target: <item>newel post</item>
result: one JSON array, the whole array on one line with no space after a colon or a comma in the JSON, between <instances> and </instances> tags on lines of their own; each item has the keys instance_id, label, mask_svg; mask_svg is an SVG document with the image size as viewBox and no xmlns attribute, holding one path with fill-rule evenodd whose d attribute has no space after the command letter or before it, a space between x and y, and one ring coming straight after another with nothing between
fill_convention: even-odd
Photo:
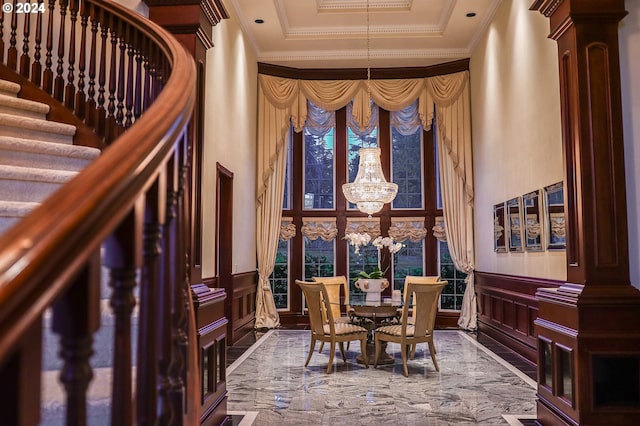
<instances>
[{"instance_id":1,"label":"newel post","mask_svg":"<svg viewBox=\"0 0 640 426\"><path fill-rule=\"evenodd\" d=\"M536 295L539 302L539 315L535 323L538 340L538 425L638 425L640 420L640 292L630 284L619 55L618 40L618 24L625 17L624 0L536 0L531 7L550 19L550 37L558 42L564 162L565 215L567 248L567 283L556 289L539 289Z\"/></svg>"}]
</instances>

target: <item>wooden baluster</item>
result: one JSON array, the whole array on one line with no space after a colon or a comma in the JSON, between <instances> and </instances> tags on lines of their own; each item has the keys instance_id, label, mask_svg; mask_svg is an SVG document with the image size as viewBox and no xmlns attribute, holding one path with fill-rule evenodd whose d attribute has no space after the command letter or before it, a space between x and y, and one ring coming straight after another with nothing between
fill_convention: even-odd
<instances>
[{"instance_id":1,"label":"wooden baluster","mask_svg":"<svg viewBox=\"0 0 640 426\"><path fill-rule=\"evenodd\" d=\"M75 61L76 39L76 28L78 9L77 0L70 0L69 6L70 20L70 36L69 45L67 83L64 96L65 106L70 110L74 110L75 93L76 91L74 83Z\"/></svg>"},{"instance_id":2,"label":"wooden baluster","mask_svg":"<svg viewBox=\"0 0 640 426\"><path fill-rule=\"evenodd\" d=\"M107 57L106 59L108 33L107 18L103 12L101 15L101 45L100 60L98 82L98 99L96 113L96 129L99 134L106 134L106 120L105 99L106 67ZM111 141L105 138L105 143L109 144Z\"/></svg>"},{"instance_id":3,"label":"wooden baluster","mask_svg":"<svg viewBox=\"0 0 640 426\"><path fill-rule=\"evenodd\" d=\"M22 54L20 58L20 74L28 78L30 69L29 43L30 29L31 14L29 13L24 15L23 32L23 39Z\"/></svg>"},{"instance_id":4,"label":"wooden baluster","mask_svg":"<svg viewBox=\"0 0 640 426\"><path fill-rule=\"evenodd\" d=\"M171 241L166 239L168 229L167 225L166 210L169 206L167 183L169 169L164 171L158 178L158 200L153 200L153 206L158 208L162 212L160 220L162 234L160 259L158 263L159 274L157 298L156 325L157 332L156 337L156 352L158 356L158 374L157 378L158 400L158 424L169 425L176 423L170 396L171 385L168 372L171 361L171 345L172 341L171 326L171 284L174 278L166 273L171 272L171 268L166 266L171 263L170 258L172 251L170 247Z\"/></svg>"},{"instance_id":5,"label":"wooden baluster","mask_svg":"<svg viewBox=\"0 0 640 426\"><path fill-rule=\"evenodd\" d=\"M169 365L168 374L170 385L170 397L174 419L178 418L183 411L184 391L184 383L182 373L185 364L182 349L182 345L187 339L182 327L184 319L182 305L179 301L179 292L182 285L183 270L181 266L183 257L181 253L179 241L179 177L178 154L177 149L169 160L168 167L167 210L165 225L166 244L165 269L165 276L168 277L171 296L170 334L171 338L170 357L171 361Z\"/></svg>"},{"instance_id":6,"label":"wooden baluster","mask_svg":"<svg viewBox=\"0 0 640 426\"><path fill-rule=\"evenodd\" d=\"M90 9L91 31L91 44L89 60L89 77L87 94L88 98L86 104L86 110L85 115L87 124L90 126L94 126L96 122L95 117L96 108L95 91L96 64L97 58L97 43L98 19L95 6L91 5Z\"/></svg>"},{"instance_id":7,"label":"wooden baluster","mask_svg":"<svg viewBox=\"0 0 640 426\"><path fill-rule=\"evenodd\" d=\"M85 83L86 55L87 33L88 19L89 15L87 6L86 5L86 1L82 1L80 7L81 25L80 48L80 52L78 68L79 72L77 90L75 100L75 114L80 118L84 119L86 115L86 106L85 102L86 96L84 91Z\"/></svg>"},{"instance_id":8,"label":"wooden baluster","mask_svg":"<svg viewBox=\"0 0 640 426\"><path fill-rule=\"evenodd\" d=\"M57 56L58 54L56 73L56 77L54 81L54 87L53 96L57 101L63 102L64 92L63 93L64 85L64 79L63 75L64 69L65 40L66 34L66 19L68 0L60 0L60 24Z\"/></svg>"},{"instance_id":9,"label":"wooden baluster","mask_svg":"<svg viewBox=\"0 0 640 426\"><path fill-rule=\"evenodd\" d=\"M17 21L18 15L15 11L16 10L17 0L13 0L13 8L14 12L11 15L11 22L10 26L11 30L10 34L8 54L7 61L7 66L13 70L17 70L17 51L16 47L17 41Z\"/></svg>"},{"instance_id":10,"label":"wooden baluster","mask_svg":"<svg viewBox=\"0 0 640 426\"><path fill-rule=\"evenodd\" d=\"M143 68L146 67L146 60L147 59L143 58L141 50L138 48L135 52L136 68L135 87L134 102L133 111L134 121L139 118L142 112L143 84L142 80L143 72ZM137 44L139 47L141 42L141 37L140 37ZM143 67L143 61L145 61L145 65Z\"/></svg>"},{"instance_id":11,"label":"wooden baluster","mask_svg":"<svg viewBox=\"0 0 640 426\"><path fill-rule=\"evenodd\" d=\"M115 119L115 107L117 75L117 43L118 43L116 31L117 25L117 21L115 16L112 16L110 29L111 33L110 65L109 74L109 84L108 88L109 92L107 111L106 134L106 138L109 143L114 140L116 136L115 131L116 124Z\"/></svg>"},{"instance_id":12,"label":"wooden baluster","mask_svg":"<svg viewBox=\"0 0 640 426\"><path fill-rule=\"evenodd\" d=\"M128 59L127 63L128 67L127 74L126 100L125 109L124 127L127 128L131 126L133 122L132 118L133 116L133 94L135 82L134 67L134 51L133 44L136 38L136 33L132 27L128 25L127 29L128 39L129 40L127 48Z\"/></svg>"},{"instance_id":13,"label":"wooden baluster","mask_svg":"<svg viewBox=\"0 0 640 426\"><path fill-rule=\"evenodd\" d=\"M2 425L30 426L40 424L40 410L36 409L41 405L41 384L42 376L41 372L43 347L42 318L37 318L27 329L22 332L20 337L13 347L11 352L0 364L0 409L0 417Z\"/></svg>"},{"instance_id":14,"label":"wooden baluster","mask_svg":"<svg viewBox=\"0 0 640 426\"><path fill-rule=\"evenodd\" d=\"M87 424L86 413L87 401L86 392L93 375L89 360L93 352L92 345L94 332L99 328L100 318L100 266L99 251L91 256L84 269L77 277L65 293L58 298L53 306L53 317L52 330L61 336L61 355L63 363L60 379L67 393L67 415L66 424L83 426Z\"/></svg>"},{"instance_id":15,"label":"wooden baluster","mask_svg":"<svg viewBox=\"0 0 640 426\"><path fill-rule=\"evenodd\" d=\"M158 399L156 393L158 381L157 349L156 338L157 316L156 312L157 290L162 276L159 272L159 257L161 252L162 236L162 219L164 199L164 194L160 194L160 184L157 180L149 190L145 198L145 215L143 234L143 263L141 275L138 347L138 366L136 378L137 388L137 421L139 425L156 425L157 417Z\"/></svg>"},{"instance_id":16,"label":"wooden baluster","mask_svg":"<svg viewBox=\"0 0 640 426\"><path fill-rule=\"evenodd\" d=\"M147 110L153 101L151 92L154 79L155 79L154 50L153 48L149 48L149 53L146 61L145 62L145 68L146 72L145 74L144 91L143 89L144 97L143 110Z\"/></svg>"},{"instance_id":17,"label":"wooden baluster","mask_svg":"<svg viewBox=\"0 0 640 426\"><path fill-rule=\"evenodd\" d=\"M43 84L42 86L45 91L50 94L52 93L53 83L52 60L53 41L54 21L54 8L56 1L54 0L49 0L48 13L49 13L47 35L45 61L45 70L43 74Z\"/></svg>"},{"instance_id":18,"label":"wooden baluster","mask_svg":"<svg viewBox=\"0 0 640 426\"><path fill-rule=\"evenodd\" d=\"M140 219L142 207L141 203L137 203L132 212L128 214L116 230L105 242L105 265L110 268L110 286L113 291L109 302L115 317L113 373L111 411L111 426L125 426L133 423L132 383L132 349L131 316L136 303L134 292L136 284L137 267L136 260L141 250L140 246L142 240Z\"/></svg>"},{"instance_id":19,"label":"wooden baluster","mask_svg":"<svg viewBox=\"0 0 640 426\"><path fill-rule=\"evenodd\" d=\"M40 61L41 57L42 28L42 19L43 13L37 13L36 22L36 27L34 40L35 44L34 49L34 60L31 67L31 81L38 86L40 86L41 82L42 65ZM38 3L39 10L40 10L40 6L44 4L44 0L39 0Z\"/></svg>"},{"instance_id":20,"label":"wooden baluster","mask_svg":"<svg viewBox=\"0 0 640 426\"><path fill-rule=\"evenodd\" d=\"M4 63L4 47L5 49L4 40L4 17L5 13L4 12L0 12L0 62Z\"/></svg>"},{"instance_id":21,"label":"wooden baluster","mask_svg":"<svg viewBox=\"0 0 640 426\"><path fill-rule=\"evenodd\" d=\"M119 58L119 65L117 81L117 99L115 121L118 126L118 135L119 135L124 125L124 105L125 89L126 77L125 70L126 52L127 46L125 36L125 24L121 19L120 24L120 40L119 47L120 51Z\"/></svg>"},{"instance_id":22,"label":"wooden baluster","mask_svg":"<svg viewBox=\"0 0 640 426\"><path fill-rule=\"evenodd\" d=\"M180 227L179 250L180 257L178 261L181 276L176 289L175 296L175 303L174 308L177 314L176 328L178 340L176 341L177 349L183 359L182 368L180 372L183 383L188 384L187 373L188 368L199 368L195 366L188 367L188 319L189 311L187 298L191 296L189 247L190 247L189 199L188 183L190 179L190 174L188 164L188 141L184 135L178 145L180 150L180 163L178 199L178 223Z\"/></svg>"}]
</instances>

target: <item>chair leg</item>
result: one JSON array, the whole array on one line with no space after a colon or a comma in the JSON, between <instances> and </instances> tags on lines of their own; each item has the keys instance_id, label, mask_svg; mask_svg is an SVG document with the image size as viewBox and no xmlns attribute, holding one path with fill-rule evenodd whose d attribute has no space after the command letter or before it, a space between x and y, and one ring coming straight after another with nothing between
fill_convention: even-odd
<instances>
[{"instance_id":1,"label":"chair leg","mask_svg":"<svg viewBox=\"0 0 640 426\"><path fill-rule=\"evenodd\" d=\"M311 341L308 356L304 365L306 367L307 367L315 348L316 340L313 336L311 339Z\"/></svg>"},{"instance_id":2,"label":"chair leg","mask_svg":"<svg viewBox=\"0 0 640 426\"><path fill-rule=\"evenodd\" d=\"M344 362L346 362L346 356L344 348L344 342L339 342L339 346L342 357Z\"/></svg>"},{"instance_id":3,"label":"chair leg","mask_svg":"<svg viewBox=\"0 0 640 426\"><path fill-rule=\"evenodd\" d=\"M429 349L434 366L437 372L438 371L439 373L439 367L435 357L435 352L436 354L435 347L433 341L429 341L428 343L429 345Z\"/></svg>"},{"instance_id":4,"label":"chair leg","mask_svg":"<svg viewBox=\"0 0 640 426\"><path fill-rule=\"evenodd\" d=\"M367 368L369 368L369 363L367 349L367 338L366 336L360 341L361 343L361 352L366 369Z\"/></svg>"},{"instance_id":5,"label":"chair leg","mask_svg":"<svg viewBox=\"0 0 640 426\"><path fill-rule=\"evenodd\" d=\"M412 360L416 357L415 356L417 345L418 344L414 343L410 345L411 352L410 357L411 361Z\"/></svg>"},{"instance_id":6,"label":"chair leg","mask_svg":"<svg viewBox=\"0 0 640 426\"><path fill-rule=\"evenodd\" d=\"M335 350L335 341L331 341L330 348L329 360L328 365L326 372L327 374L331 373L333 361Z\"/></svg>"},{"instance_id":7,"label":"chair leg","mask_svg":"<svg viewBox=\"0 0 640 426\"><path fill-rule=\"evenodd\" d=\"M407 377L408 377L407 357L407 353L409 349L407 346L403 345L402 344L401 352L403 365L404 371L404 376Z\"/></svg>"},{"instance_id":8,"label":"chair leg","mask_svg":"<svg viewBox=\"0 0 640 426\"><path fill-rule=\"evenodd\" d=\"M324 345L324 341L322 341L320 342L320 346L318 352L319 353L321 353L322 350Z\"/></svg>"}]
</instances>

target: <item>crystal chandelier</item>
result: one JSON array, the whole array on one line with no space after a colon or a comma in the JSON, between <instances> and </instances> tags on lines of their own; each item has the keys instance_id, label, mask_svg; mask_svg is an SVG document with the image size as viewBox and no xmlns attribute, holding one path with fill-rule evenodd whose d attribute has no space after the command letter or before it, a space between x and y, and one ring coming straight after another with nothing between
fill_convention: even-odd
<instances>
[{"instance_id":1,"label":"crystal chandelier","mask_svg":"<svg viewBox=\"0 0 640 426\"><path fill-rule=\"evenodd\" d=\"M380 159L380 148L361 148L359 151L360 160L357 175L354 182L343 184L342 188L345 196L348 201L355 204L360 211L366 213L370 216L374 213L380 211L385 203L389 203L395 198L398 189L398 185L394 183L388 183L383 174ZM369 26L369 1L367 0L366 12L367 18L367 84L370 100L370 49Z\"/></svg>"},{"instance_id":2,"label":"crystal chandelier","mask_svg":"<svg viewBox=\"0 0 640 426\"><path fill-rule=\"evenodd\" d=\"M387 182L383 174L380 159L380 148L375 147L373 148L361 148L359 151L360 158L359 163L359 168L354 182L343 184L342 188L345 196L348 201L355 204L359 210L370 215L381 210L384 204L390 202L395 198L398 188L397 184Z\"/></svg>"}]
</instances>

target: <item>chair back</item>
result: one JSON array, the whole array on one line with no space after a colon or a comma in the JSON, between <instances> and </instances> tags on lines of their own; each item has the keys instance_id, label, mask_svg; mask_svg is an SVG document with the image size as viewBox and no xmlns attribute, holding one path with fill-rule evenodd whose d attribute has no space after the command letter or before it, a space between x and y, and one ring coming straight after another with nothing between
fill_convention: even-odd
<instances>
[{"instance_id":1,"label":"chair back","mask_svg":"<svg viewBox=\"0 0 640 426\"><path fill-rule=\"evenodd\" d=\"M295 280L296 284L300 287L304 295L306 301L310 323L310 327L313 333L320 335L324 335L324 325L328 323L330 327L331 335L335 334L333 321L334 321L329 302L329 297L325 285L321 282L308 282L300 280Z\"/></svg>"},{"instance_id":2,"label":"chair back","mask_svg":"<svg viewBox=\"0 0 640 426\"><path fill-rule=\"evenodd\" d=\"M416 314L414 316L414 337L420 337L433 333L436 315L438 310L438 301L443 288L448 283L445 281L442 281L427 285L423 284L407 283L405 287L408 287L407 294L413 294L413 309ZM410 304L405 302L402 315L402 333L406 336L406 329L408 321Z\"/></svg>"},{"instance_id":3,"label":"chair back","mask_svg":"<svg viewBox=\"0 0 640 426\"><path fill-rule=\"evenodd\" d=\"M408 284L411 283L421 285L437 284L441 282L440 276L411 276L407 275L405 278L405 282L403 299L405 304L410 302L412 294L407 292ZM414 305L411 317L415 318L417 314L417 307ZM443 282L447 283L446 281Z\"/></svg>"},{"instance_id":4,"label":"chair back","mask_svg":"<svg viewBox=\"0 0 640 426\"><path fill-rule=\"evenodd\" d=\"M344 295L346 314L350 313L349 296L349 288L347 280L345 276L335 276L333 277L314 277L311 279L315 282L322 282L325 286L328 295L332 313L334 318L339 318L341 315L341 302L340 304L341 288Z\"/></svg>"}]
</instances>

